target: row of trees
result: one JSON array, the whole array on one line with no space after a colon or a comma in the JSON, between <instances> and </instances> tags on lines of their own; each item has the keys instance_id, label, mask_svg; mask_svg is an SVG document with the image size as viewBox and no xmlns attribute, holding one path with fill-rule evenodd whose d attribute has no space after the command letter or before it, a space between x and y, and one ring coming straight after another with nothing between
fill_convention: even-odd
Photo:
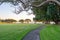
<instances>
[{"instance_id":1,"label":"row of trees","mask_svg":"<svg viewBox=\"0 0 60 40\"><path fill-rule=\"evenodd\" d=\"M16 20L12 19L7 19L3 20L5 19L0 19L0 22L10 23L17 22Z\"/></svg>"},{"instance_id":2,"label":"row of trees","mask_svg":"<svg viewBox=\"0 0 60 40\"><path fill-rule=\"evenodd\" d=\"M0 22L4 22L9 23L17 22L17 20L11 19L4 19L6 20L0 19ZM20 21L19 19L19 22L24 23L24 22L28 23L32 21L29 19L24 19L26 20L21 19Z\"/></svg>"},{"instance_id":3,"label":"row of trees","mask_svg":"<svg viewBox=\"0 0 60 40\"><path fill-rule=\"evenodd\" d=\"M22 20L18 20L20 21L18 22L25 23L23 22L28 23L32 21L29 19L24 19L26 20L21 19Z\"/></svg>"}]
</instances>

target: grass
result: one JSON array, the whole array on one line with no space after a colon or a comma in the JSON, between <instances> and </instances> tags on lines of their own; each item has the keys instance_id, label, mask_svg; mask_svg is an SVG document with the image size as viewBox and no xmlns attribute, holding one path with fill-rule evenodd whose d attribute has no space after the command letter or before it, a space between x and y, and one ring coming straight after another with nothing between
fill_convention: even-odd
<instances>
[{"instance_id":1,"label":"grass","mask_svg":"<svg viewBox=\"0 0 60 40\"><path fill-rule=\"evenodd\" d=\"M46 25L47 27L40 31L40 34L41 40L60 40L60 25Z\"/></svg>"},{"instance_id":2,"label":"grass","mask_svg":"<svg viewBox=\"0 0 60 40\"><path fill-rule=\"evenodd\" d=\"M39 24L0 24L0 40L20 40L30 31L40 26Z\"/></svg>"}]
</instances>

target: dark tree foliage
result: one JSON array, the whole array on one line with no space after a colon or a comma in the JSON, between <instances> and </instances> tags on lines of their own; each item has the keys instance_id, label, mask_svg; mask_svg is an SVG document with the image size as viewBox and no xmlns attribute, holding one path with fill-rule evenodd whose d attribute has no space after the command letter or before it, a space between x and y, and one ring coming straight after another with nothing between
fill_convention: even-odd
<instances>
[{"instance_id":1,"label":"dark tree foliage","mask_svg":"<svg viewBox=\"0 0 60 40\"><path fill-rule=\"evenodd\" d=\"M18 22L16 20L12 19L4 19L6 20L1 20L1 22L11 23L16 22Z\"/></svg>"},{"instance_id":2,"label":"dark tree foliage","mask_svg":"<svg viewBox=\"0 0 60 40\"><path fill-rule=\"evenodd\" d=\"M19 21L19 22L24 23L24 20L22 19L20 20Z\"/></svg>"},{"instance_id":3,"label":"dark tree foliage","mask_svg":"<svg viewBox=\"0 0 60 40\"><path fill-rule=\"evenodd\" d=\"M59 15L60 17L59 13L60 14L58 11L58 8L56 4L54 3L52 3L48 5L47 10L47 17L48 15L47 19L48 19L55 22L57 25L60 19Z\"/></svg>"},{"instance_id":4,"label":"dark tree foliage","mask_svg":"<svg viewBox=\"0 0 60 40\"><path fill-rule=\"evenodd\" d=\"M26 22L28 23L32 21L29 19L25 19L25 23Z\"/></svg>"},{"instance_id":5,"label":"dark tree foliage","mask_svg":"<svg viewBox=\"0 0 60 40\"><path fill-rule=\"evenodd\" d=\"M34 19L36 20L40 20L47 21L47 22L54 21L57 25L60 21L60 9L56 3L50 2L48 4L39 8L34 8L34 12L36 16Z\"/></svg>"}]
</instances>

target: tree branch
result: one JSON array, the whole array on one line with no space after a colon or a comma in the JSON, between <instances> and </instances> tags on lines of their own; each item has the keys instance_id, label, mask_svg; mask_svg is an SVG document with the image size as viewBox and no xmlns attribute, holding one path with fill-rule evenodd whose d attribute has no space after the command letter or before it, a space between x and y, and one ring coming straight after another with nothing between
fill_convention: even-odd
<instances>
[{"instance_id":1,"label":"tree branch","mask_svg":"<svg viewBox=\"0 0 60 40\"><path fill-rule=\"evenodd\" d=\"M60 2L56 0L53 2L56 2L60 7Z\"/></svg>"},{"instance_id":2,"label":"tree branch","mask_svg":"<svg viewBox=\"0 0 60 40\"><path fill-rule=\"evenodd\" d=\"M49 1L45 1L40 4L38 5L31 5L34 7L39 7L43 5Z\"/></svg>"},{"instance_id":3,"label":"tree branch","mask_svg":"<svg viewBox=\"0 0 60 40\"><path fill-rule=\"evenodd\" d=\"M31 5L34 7L39 7L47 3L47 2L51 2L49 1L45 1L40 4L38 5ZM51 1L57 3L60 7L60 2L56 0L51 0Z\"/></svg>"}]
</instances>

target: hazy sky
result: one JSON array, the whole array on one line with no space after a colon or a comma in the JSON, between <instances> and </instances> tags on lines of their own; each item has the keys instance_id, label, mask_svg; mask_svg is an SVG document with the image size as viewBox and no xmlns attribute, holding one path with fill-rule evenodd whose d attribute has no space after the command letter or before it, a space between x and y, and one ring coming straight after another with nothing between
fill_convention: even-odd
<instances>
[{"instance_id":1,"label":"hazy sky","mask_svg":"<svg viewBox=\"0 0 60 40\"><path fill-rule=\"evenodd\" d=\"M9 19L7 18L19 20L20 19L31 19L31 21L34 16L33 14L29 15L26 14L29 14L25 11L24 11L17 15L18 14L13 13L14 8L10 6L12 5L10 4L5 3L1 5L0 6L0 18L3 19ZM31 12L31 10L28 11Z\"/></svg>"}]
</instances>

